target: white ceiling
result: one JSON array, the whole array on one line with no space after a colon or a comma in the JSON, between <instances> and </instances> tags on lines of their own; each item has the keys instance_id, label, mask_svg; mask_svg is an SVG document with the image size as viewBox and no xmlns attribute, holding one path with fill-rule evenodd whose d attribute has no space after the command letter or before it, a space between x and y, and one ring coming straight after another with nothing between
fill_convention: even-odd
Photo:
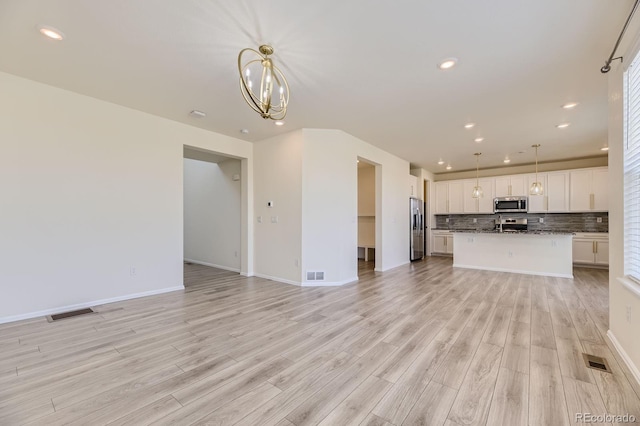
<instances>
[{"instance_id":1,"label":"white ceiling","mask_svg":"<svg viewBox=\"0 0 640 426\"><path fill-rule=\"evenodd\" d=\"M634 0L403 0L399 1L327 0L314 2L295 0L217 0L91 1L81 0L0 0L0 70L253 142L302 127L340 129L435 173L445 170L435 163L441 158L452 165L452 171L475 168L474 152L482 152L481 167L499 166L507 153L512 157L511 165L529 163L535 158L531 144L540 143L540 161L602 155L601 147L607 143L607 77L598 71L608 57ZM265 43L274 45L274 60L287 76L292 91L286 125L278 128L246 106L238 88L237 53L243 48ZM43 38L35 27L44 23L62 30L67 37L62 43ZM444 57L457 57L460 63L450 71L441 71L436 66ZM207 112L207 117L199 120L187 115L193 108ZM569 100L581 103L575 110L564 110L560 106ZM567 121L572 125L561 131L554 125ZM462 126L469 121L478 125L467 131ZM486 138L481 144L472 141L477 135Z\"/></svg>"}]
</instances>

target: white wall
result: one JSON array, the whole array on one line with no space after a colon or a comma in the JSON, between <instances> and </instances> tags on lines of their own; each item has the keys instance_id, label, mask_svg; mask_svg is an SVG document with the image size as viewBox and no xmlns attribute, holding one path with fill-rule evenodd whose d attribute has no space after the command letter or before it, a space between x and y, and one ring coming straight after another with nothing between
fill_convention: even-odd
<instances>
[{"instance_id":1,"label":"white wall","mask_svg":"<svg viewBox=\"0 0 640 426\"><path fill-rule=\"evenodd\" d=\"M259 276L299 285L301 281L300 265L302 254L301 244L302 234L301 228L302 218L302 131L297 131L258 142L254 145L255 165L254 169L255 183L255 210L253 220L255 227L255 274ZM266 207L269 201L273 202L273 207ZM262 217L262 223L258 222L257 217ZM277 223L272 222L272 218L277 218Z\"/></svg>"},{"instance_id":2,"label":"white wall","mask_svg":"<svg viewBox=\"0 0 640 426\"><path fill-rule=\"evenodd\" d=\"M636 377L640 382L640 340L639 336L640 324L640 296L622 285L619 278L624 276L624 234L623 163L623 67L619 62L615 61L608 75L609 81L609 219L609 244L610 248L609 257L609 321L610 333L620 346L621 352L625 354L632 370L635 370ZM628 49L624 55L625 63L631 62L637 47ZM627 321L627 306L632 310L631 320ZM632 40L634 33L630 32L629 36ZM640 33L636 30L635 37Z\"/></svg>"},{"instance_id":3,"label":"white wall","mask_svg":"<svg viewBox=\"0 0 640 426\"><path fill-rule=\"evenodd\" d=\"M303 129L304 140L302 178L302 271L325 271L325 282L339 284L357 280L357 170L356 163L358 156L376 164L376 187L381 196L376 198L376 270L384 271L409 262L409 202L407 194L407 177L409 170L409 163L344 132L337 130Z\"/></svg>"},{"instance_id":4,"label":"white wall","mask_svg":"<svg viewBox=\"0 0 640 426\"><path fill-rule=\"evenodd\" d=\"M239 179L234 181L233 176L241 173L240 160L231 159L215 163L184 158L184 258L189 261L234 271L240 272L241 183Z\"/></svg>"},{"instance_id":5,"label":"white wall","mask_svg":"<svg viewBox=\"0 0 640 426\"><path fill-rule=\"evenodd\" d=\"M183 143L245 159L243 164L252 162L252 144L0 72L0 143L2 147L0 158L0 235L0 282L3 290L0 299L0 323L56 311L62 308L91 304L103 300L113 300L182 288L183 231L182 226ZM252 186L249 179L242 191L252 197ZM243 250L251 254L250 238L243 241ZM248 236L252 230L245 222L242 235ZM245 201L242 208L250 209L250 202ZM250 174L250 168L242 174Z\"/></svg>"}]
</instances>

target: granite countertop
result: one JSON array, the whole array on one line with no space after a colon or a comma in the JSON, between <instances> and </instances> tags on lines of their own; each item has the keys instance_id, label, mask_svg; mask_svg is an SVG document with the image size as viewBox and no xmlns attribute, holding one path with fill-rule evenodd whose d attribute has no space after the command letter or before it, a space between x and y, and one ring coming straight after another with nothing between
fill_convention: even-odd
<instances>
[{"instance_id":1,"label":"granite countertop","mask_svg":"<svg viewBox=\"0 0 640 426\"><path fill-rule=\"evenodd\" d=\"M576 232L568 231L542 230L513 231L505 231L501 232L497 230L491 229L469 229L465 230L461 229L457 229L448 231L455 233L476 233L499 234L515 234L538 235L574 235Z\"/></svg>"}]
</instances>

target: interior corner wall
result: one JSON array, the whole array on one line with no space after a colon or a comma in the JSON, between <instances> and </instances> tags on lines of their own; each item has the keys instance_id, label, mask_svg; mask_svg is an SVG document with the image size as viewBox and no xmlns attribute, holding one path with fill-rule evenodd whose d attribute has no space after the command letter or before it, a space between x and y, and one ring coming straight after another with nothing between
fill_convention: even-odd
<instances>
[{"instance_id":1,"label":"interior corner wall","mask_svg":"<svg viewBox=\"0 0 640 426\"><path fill-rule=\"evenodd\" d=\"M342 284L357 279L357 217L358 213L357 192L357 158L361 156L381 168L381 182L375 181L382 199L376 201L376 221L380 223L376 233L376 266L381 272L409 262L409 204L407 186L407 178L410 163L339 130L303 129L304 140L302 178L302 272L311 271L325 271L325 283Z\"/></svg>"},{"instance_id":2,"label":"interior corner wall","mask_svg":"<svg viewBox=\"0 0 640 426\"><path fill-rule=\"evenodd\" d=\"M184 159L184 260L238 272L240 271L241 179L233 180L233 175L240 176L241 169L239 160L231 159L217 163L188 159Z\"/></svg>"},{"instance_id":3,"label":"interior corner wall","mask_svg":"<svg viewBox=\"0 0 640 426\"><path fill-rule=\"evenodd\" d=\"M637 375L640 368L640 340L637 333L640 328L640 296L623 286L619 279L624 276L624 153L623 110L623 65L614 65L608 75L609 83L609 152L609 282L609 324L610 332L623 352L628 362L632 364L631 368ZM631 318L627 320L627 309L631 309ZM633 58L634 54L627 52L625 58ZM635 377L640 381L640 376Z\"/></svg>"},{"instance_id":4,"label":"interior corner wall","mask_svg":"<svg viewBox=\"0 0 640 426\"><path fill-rule=\"evenodd\" d=\"M183 288L183 143L240 158L252 159L254 145L250 143L4 73L0 73L0 142L2 149L0 160L0 223L2 238L0 246L0 282L3 286L0 301L0 322L8 322L82 306L87 306ZM252 183L248 182L248 191L252 197Z\"/></svg>"},{"instance_id":5,"label":"interior corner wall","mask_svg":"<svg viewBox=\"0 0 640 426\"><path fill-rule=\"evenodd\" d=\"M255 194L254 201L255 251L255 275L288 283L300 285L301 277L302 205L302 131L296 131L254 143L254 188ZM272 207L267 206L270 201Z\"/></svg>"}]
</instances>

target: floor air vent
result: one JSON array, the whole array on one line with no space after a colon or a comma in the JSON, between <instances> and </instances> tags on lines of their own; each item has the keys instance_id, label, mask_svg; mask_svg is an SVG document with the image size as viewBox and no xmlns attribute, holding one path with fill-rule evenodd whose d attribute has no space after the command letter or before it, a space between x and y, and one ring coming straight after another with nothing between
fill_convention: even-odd
<instances>
[{"instance_id":1,"label":"floor air vent","mask_svg":"<svg viewBox=\"0 0 640 426\"><path fill-rule=\"evenodd\" d=\"M583 357L585 361L587 367L600 371L605 372L611 373L611 370L606 359L601 357L599 357L592 355L583 353Z\"/></svg>"},{"instance_id":2,"label":"floor air vent","mask_svg":"<svg viewBox=\"0 0 640 426\"><path fill-rule=\"evenodd\" d=\"M59 320L86 314L94 313L94 311L90 308L86 308L84 309L83 309L72 311L47 316L47 321L51 322Z\"/></svg>"}]
</instances>

